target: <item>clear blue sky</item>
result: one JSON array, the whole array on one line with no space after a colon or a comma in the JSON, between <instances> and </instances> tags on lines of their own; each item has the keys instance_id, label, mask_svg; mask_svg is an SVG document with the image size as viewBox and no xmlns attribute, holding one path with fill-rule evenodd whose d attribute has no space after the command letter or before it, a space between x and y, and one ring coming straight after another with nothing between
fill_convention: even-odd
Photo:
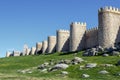
<instances>
[{"instance_id":1,"label":"clear blue sky","mask_svg":"<svg viewBox=\"0 0 120 80\"><path fill-rule=\"evenodd\" d=\"M69 24L73 21L87 22L87 28L93 27L98 25L98 9L101 7L108 6L112 6L120 8L120 0L0 0L0 57L4 57L5 55L7 50L15 49L16 50L22 50L24 44L28 44L29 47L34 46L35 46L36 42L40 42L47 39L47 36L52 35L56 35L56 30L61 29L68 29L69 31Z\"/></svg>"}]
</instances>

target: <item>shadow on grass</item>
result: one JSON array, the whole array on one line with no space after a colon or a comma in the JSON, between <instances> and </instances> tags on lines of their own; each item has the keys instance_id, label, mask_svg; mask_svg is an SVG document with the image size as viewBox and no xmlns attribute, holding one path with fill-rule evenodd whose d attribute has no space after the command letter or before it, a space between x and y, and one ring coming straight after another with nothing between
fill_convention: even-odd
<instances>
[{"instance_id":1,"label":"shadow on grass","mask_svg":"<svg viewBox=\"0 0 120 80\"><path fill-rule=\"evenodd\" d=\"M66 52L58 54L61 56L64 55L68 55L76 53L78 53L78 51L73 51L75 52Z\"/></svg>"}]
</instances>

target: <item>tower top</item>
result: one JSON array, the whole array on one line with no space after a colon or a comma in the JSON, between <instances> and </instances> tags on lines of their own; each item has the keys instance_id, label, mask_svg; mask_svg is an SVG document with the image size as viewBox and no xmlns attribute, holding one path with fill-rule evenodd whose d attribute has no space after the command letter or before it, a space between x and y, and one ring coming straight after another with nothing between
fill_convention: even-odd
<instances>
[{"instance_id":1,"label":"tower top","mask_svg":"<svg viewBox=\"0 0 120 80\"><path fill-rule=\"evenodd\" d=\"M99 13L104 12L109 12L116 13L120 14L120 9L110 6L108 7L107 5L106 7L100 8L98 11Z\"/></svg>"},{"instance_id":2,"label":"tower top","mask_svg":"<svg viewBox=\"0 0 120 80\"><path fill-rule=\"evenodd\" d=\"M57 30L57 32L67 33L71 33L69 32L71 31L67 30L59 29L61 30Z\"/></svg>"},{"instance_id":3,"label":"tower top","mask_svg":"<svg viewBox=\"0 0 120 80\"><path fill-rule=\"evenodd\" d=\"M71 25L77 25L86 26L86 22L72 22Z\"/></svg>"}]
</instances>

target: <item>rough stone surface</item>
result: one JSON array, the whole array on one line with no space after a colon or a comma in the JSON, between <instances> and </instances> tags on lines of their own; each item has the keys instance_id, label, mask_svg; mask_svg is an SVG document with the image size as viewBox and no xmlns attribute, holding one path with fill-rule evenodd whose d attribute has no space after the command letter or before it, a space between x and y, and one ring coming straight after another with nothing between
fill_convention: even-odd
<instances>
[{"instance_id":1,"label":"rough stone surface","mask_svg":"<svg viewBox=\"0 0 120 80\"><path fill-rule=\"evenodd\" d=\"M57 33L57 38L56 51L59 52L68 52L69 50L69 42L70 32L67 30L58 30Z\"/></svg>"},{"instance_id":2,"label":"rough stone surface","mask_svg":"<svg viewBox=\"0 0 120 80\"><path fill-rule=\"evenodd\" d=\"M48 46L48 42L47 41L43 41L42 44L42 53L46 53L47 51Z\"/></svg>"},{"instance_id":3,"label":"rough stone surface","mask_svg":"<svg viewBox=\"0 0 120 80\"><path fill-rule=\"evenodd\" d=\"M91 76L87 74L82 74L82 78L89 78Z\"/></svg>"},{"instance_id":4,"label":"rough stone surface","mask_svg":"<svg viewBox=\"0 0 120 80\"><path fill-rule=\"evenodd\" d=\"M36 47L32 47L31 50L31 55L35 55L36 51Z\"/></svg>"},{"instance_id":5,"label":"rough stone surface","mask_svg":"<svg viewBox=\"0 0 120 80\"><path fill-rule=\"evenodd\" d=\"M105 57L109 56L109 54L103 54L103 57Z\"/></svg>"},{"instance_id":6,"label":"rough stone surface","mask_svg":"<svg viewBox=\"0 0 120 80\"><path fill-rule=\"evenodd\" d=\"M85 45L85 35L86 27L86 23L75 22L74 24L73 22L70 26L70 51L75 51L83 49L85 47L84 43Z\"/></svg>"},{"instance_id":7,"label":"rough stone surface","mask_svg":"<svg viewBox=\"0 0 120 80\"><path fill-rule=\"evenodd\" d=\"M73 62L80 63L84 61L82 58L76 57L71 61Z\"/></svg>"},{"instance_id":8,"label":"rough stone surface","mask_svg":"<svg viewBox=\"0 0 120 80\"><path fill-rule=\"evenodd\" d=\"M56 48L56 36L49 36L48 39L48 49L47 53L51 53L55 52Z\"/></svg>"},{"instance_id":9,"label":"rough stone surface","mask_svg":"<svg viewBox=\"0 0 120 80\"><path fill-rule=\"evenodd\" d=\"M37 42L36 45L36 54L42 50L42 43L41 42Z\"/></svg>"},{"instance_id":10,"label":"rough stone surface","mask_svg":"<svg viewBox=\"0 0 120 80\"><path fill-rule=\"evenodd\" d=\"M69 67L69 65L65 64L57 64L54 66L53 67L50 71L58 70L61 69L65 69Z\"/></svg>"},{"instance_id":11,"label":"rough stone surface","mask_svg":"<svg viewBox=\"0 0 120 80\"><path fill-rule=\"evenodd\" d=\"M114 51L109 55L115 56L119 56L120 54L120 52L116 51Z\"/></svg>"},{"instance_id":12,"label":"rough stone surface","mask_svg":"<svg viewBox=\"0 0 120 80\"><path fill-rule=\"evenodd\" d=\"M98 73L102 74L108 74L109 72L105 70L103 70Z\"/></svg>"},{"instance_id":13,"label":"rough stone surface","mask_svg":"<svg viewBox=\"0 0 120 80\"><path fill-rule=\"evenodd\" d=\"M61 74L64 75L68 75L68 72L66 71L62 71Z\"/></svg>"},{"instance_id":14,"label":"rough stone surface","mask_svg":"<svg viewBox=\"0 0 120 80\"><path fill-rule=\"evenodd\" d=\"M109 47L107 48L114 46L114 43L118 43L116 42L120 41L120 36L119 32L120 28L119 30L120 24L120 13L115 13L118 11L115 12L114 10L110 10L110 8L104 9L103 7L103 11L102 9L99 13L99 45L105 48ZM109 9L109 13L108 11Z\"/></svg>"},{"instance_id":15,"label":"rough stone surface","mask_svg":"<svg viewBox=\"0 0 120 80\"><path fill-rule=\"evenodd\" d=\"M88 68L93 68L97 66L97 64L95 63L88 63L88 65L87 63L85 67Z\"/></svg>"},{"instance_id":16,"label":"rough stone surface","mask_svg":"<svg viewBox=\"0 0 120 80\"><path fill-rule=\"evenodd\" d=\"M20 56L20 51L13 51L13 56Z\"/></svg>"}]
</instances>

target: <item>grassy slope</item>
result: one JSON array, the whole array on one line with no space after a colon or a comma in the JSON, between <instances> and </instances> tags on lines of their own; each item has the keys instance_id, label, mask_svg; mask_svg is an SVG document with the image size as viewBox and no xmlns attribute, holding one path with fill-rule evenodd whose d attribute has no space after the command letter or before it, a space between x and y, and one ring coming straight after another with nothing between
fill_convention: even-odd
<instances>
[{"instance_id":1,"label":"grassy slope","mask_svg":"<svg viewBox=\"0 0 120 80\"><path fill-rule=\"evenodd\" d=\"M21 70L31 68L36 67L41 64L45 62L47 62L52 59L55 61L58 61L62 59L73 59L74 57L74 55L72 54L64 55L60 55L57 53L49 55L32 56L13 57L7 58L1 58L0 61L0 80L11 80L9 79L14 80L43 80L43 79L47 80L51 79L52 80L77 80L81 79L83 80L83 78L81 78L81 75L85 73L89 74L90 76L91 77L87 79L90 80L88 79L97 80L95 79L104 80L102 79L107 80L118 80L120 77L120 76L115 76L114 74L118 72L120 72L120 67L112 66L114 67L100 67L99 64L105 64L103 63L113 64L115 65L119 59L120 57L114 56L104 57L100 56L90 57L82 57L81 54L83 52L78 52L80 53L76 55L79 57L81 57L87 62L83 62L82 64L70 66L68 69L64 70L69 72L69 75L66 77L62 77L59 75L61 71L57 71L48 73L42 73L38 70L37 69L31 74L22 74L17 72L17 70ZM98 66L96 68L88 69L88 70L86 69L80 70L80 65L85 65L87 63L98 63ZM106 70L110 72L109 74L105 75L104 75L97 73L101 70Z\"/></svg>"}]
</instances>

